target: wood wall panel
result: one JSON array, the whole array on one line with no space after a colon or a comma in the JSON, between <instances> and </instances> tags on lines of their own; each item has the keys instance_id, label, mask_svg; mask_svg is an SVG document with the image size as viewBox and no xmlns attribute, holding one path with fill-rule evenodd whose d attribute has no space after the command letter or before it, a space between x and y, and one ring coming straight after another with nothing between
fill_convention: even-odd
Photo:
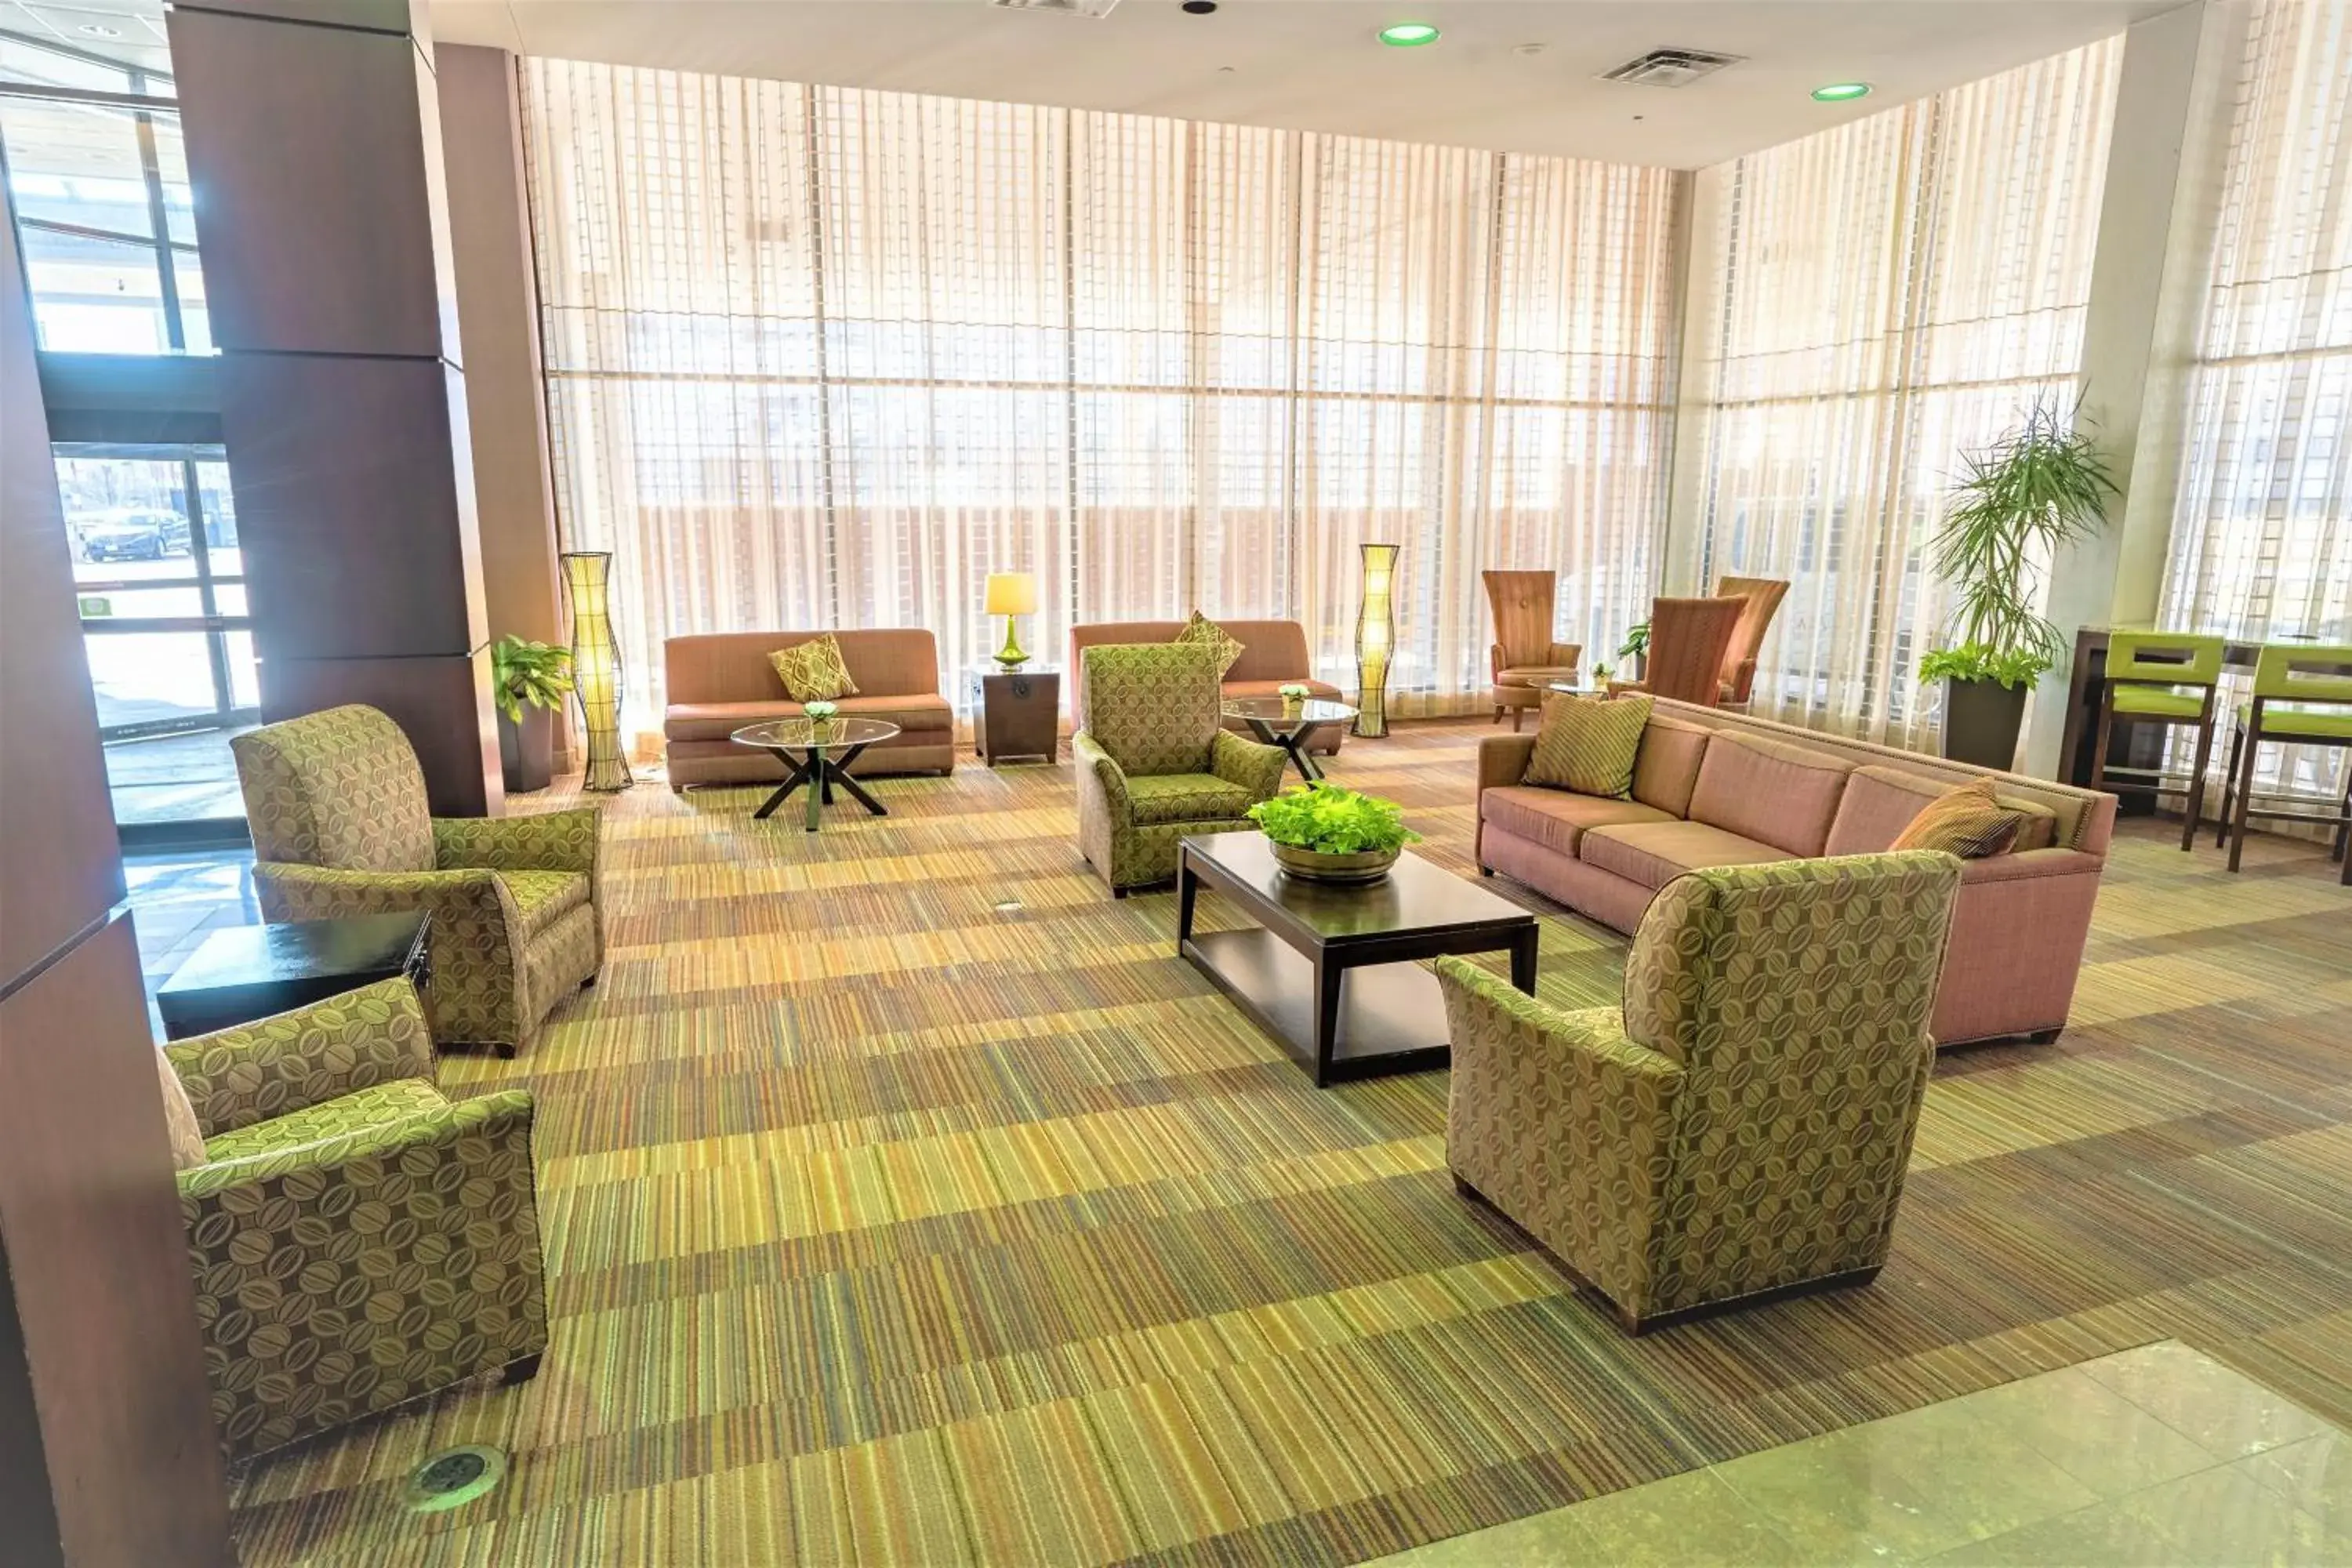
<instances>
[{"instance_id":1,"label":"wood wall panel","mask_svg":"<svg viewBox=\"0 0 2352 1568\"><path fill-rule=\"evenodd\" d=\"M264 718L293 717L345 702L360 702L381 709L400 725L417 752L434 816L473 816L499 814L505 807L493 710L489 700L489 655L486 648L468 656L368 659L297 659L264 662L261 672Z\"/></svg>"},{"instance_id":2,"label":"wood wall panel","mask_svg":"<svg viewBox=\"0 0 2352 1568\"><path fill-rule=\"evenodd\" d=\"M222 425L233 465L239 523L263 658L390 658L467 654L486 638L478 571L467 571L474 501L469 468L462 484L451 425L464 420L462 380L438 359L236 353L225 356L221 369Z\"/></svg>"},{"instance_id":3,"label":"wood wall panel","mask_svg":"<svg viewBox=\"0 0 2352 1568\"><path fill-rule=\"evenodd\" d=\"M454 307L436 264L447 252L427 168L440 158L419 110L420 52L409 37L337 26L304 26L177 5L167 16L214 338L223 350L456 357Z\"/></svg>"},{"instance_id":4,"label":"wood wall panel","mask_svg":"<svg viewBox=\"0 0 2352 1568\"><path fill-rule=\"evenodd\" d=\"M123 895L117 843L72 581L70 552L63 525L13 221L0 221L0 715L5 715L5 744L0 746L0 989L91 926Z\"/></svg>"}]
</instances>

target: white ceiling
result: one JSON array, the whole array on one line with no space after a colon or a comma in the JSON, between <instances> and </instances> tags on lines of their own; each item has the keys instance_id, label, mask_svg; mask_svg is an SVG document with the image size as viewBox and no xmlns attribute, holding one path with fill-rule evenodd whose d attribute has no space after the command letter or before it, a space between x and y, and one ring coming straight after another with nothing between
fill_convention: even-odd
<instances>
[{"instance_id":1,"label":"white ceiling","mask_svg":"<svg viewBox=\"0 0 2352 1568\"><path fill-rule=\"evenodd\" d=\"M1123 0L1106 20L997 9L982 0L431 0L436 37L546 56L1276 126L1685 167L1702 166L2099 38L2182 0L1228 0L1206 18L1181 14L1175 0ZM1685 89L1670 90L1598 81L1595 74L1660 46L1694 47L1747 57L1745 62ZM1380 26L1408 18L1439 25L1442 41L1422 48L1385 48L1372 37ZM1806 96L1812 86L1853 79L1874 83L1874 94L1857 104L1822 106Z\"/></svg>"}]
</instances>

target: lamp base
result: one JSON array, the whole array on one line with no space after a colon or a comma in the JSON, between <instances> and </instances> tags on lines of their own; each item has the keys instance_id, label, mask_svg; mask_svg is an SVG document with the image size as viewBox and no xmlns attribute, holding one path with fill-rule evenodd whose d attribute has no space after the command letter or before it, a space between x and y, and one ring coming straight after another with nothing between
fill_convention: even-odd
<instances>
[{"instance_id":1,"label":"lamp base","mask_svg":"<svg viewBox=\"0 0 2352 1568\"><path fill-rule=\"evenodd\" d=\"M1005 617L1006 634L1004 645L992 658L1004 670L1011 671L1028 662L1029 657L1018 643L1014 628L1014 617L1009 615Z\"/></svg>"}]
</instances>

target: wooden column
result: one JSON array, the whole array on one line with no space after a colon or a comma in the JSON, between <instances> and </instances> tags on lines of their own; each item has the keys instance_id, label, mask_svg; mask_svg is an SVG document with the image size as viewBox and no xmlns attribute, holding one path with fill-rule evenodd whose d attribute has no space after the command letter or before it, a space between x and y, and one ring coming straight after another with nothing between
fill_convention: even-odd
<instances>
[{"instance_id":1,"label":"wooden column","mask_svg":"<svg viewBox=\"0 0 2352 1568\"><path fill-rule=\"evenodd\" d=\"M436 815L495 815L503 805L488 679L485 604L433 58L421 0L188 0L168 16L213 334L221 352L221 416L245 548L266 719L286 718L349 700L382 707L402 725L418 752Z\"/></svg>"},{"instance_id":2,"label":"wooden column","mask_svg":"<svg viewBox=\"0 0 2352 1568\"><path fill-rule=\"evenodd\" d=\"M42 1568L142 1568L163 1563L225 1568L231 1563L222 1460L210 1407L195 1303L131 916L116 910L124 890L12 217L0 202L0 1562Z\"/></svg>"}]
</instances>

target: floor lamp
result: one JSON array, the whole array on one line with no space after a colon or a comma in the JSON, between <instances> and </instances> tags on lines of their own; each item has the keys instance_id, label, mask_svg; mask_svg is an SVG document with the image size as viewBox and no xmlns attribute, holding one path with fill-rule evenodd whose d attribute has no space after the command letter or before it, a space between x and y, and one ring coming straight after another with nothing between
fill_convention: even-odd
<instances>
[{"instance_id":1,"label":"floor lamp","mask_svg":"<svg viewBox=\"0 0 2352 1568\"><path fill-rule=\"evenodd\" d=\"M619 791L634 783L620 744L618 719L624 675L612 627L609 606L610 552L563 552L562 559L572 627L572 673L586 736L585 790Z\"/></svg>"},{"instance_id":2,"label":"floor lamp","mask_svg":"<svg viewBox=\"0 0 2352 1568\"><path fill-rule=\"evenodd\" d=\"M1385 689L1394 641L1393 581L1396 561L1401 546L1388 543L1362 544L1362 598L1357 627L1359 685L1358 712L1352 732L1363 738L1386 735Z\"/></svg>"}]
</instances>

